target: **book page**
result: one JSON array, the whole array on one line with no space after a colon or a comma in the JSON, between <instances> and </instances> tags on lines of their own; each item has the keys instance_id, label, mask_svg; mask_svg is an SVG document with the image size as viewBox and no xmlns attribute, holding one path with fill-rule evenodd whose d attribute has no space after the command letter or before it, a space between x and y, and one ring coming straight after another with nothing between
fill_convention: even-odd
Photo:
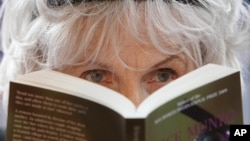
<instances>
[{"instance_id":1,"label":"book page","mask_svg":"<svg viewBox=\"0 0 250 141\"><path fill-rule=\"evenodd\" d=\"M23 140L27 141L32 140L47 140L60 141L64 140L77 141L89 141L118 140L122 140L124 136L123 130L125 125L125 120L118 114L110 109L90 101L89 101L65 94L49 90L33 87L13 83L11 84L10 101L8 118L7 140Z\"/></svg>"}]
</instances>

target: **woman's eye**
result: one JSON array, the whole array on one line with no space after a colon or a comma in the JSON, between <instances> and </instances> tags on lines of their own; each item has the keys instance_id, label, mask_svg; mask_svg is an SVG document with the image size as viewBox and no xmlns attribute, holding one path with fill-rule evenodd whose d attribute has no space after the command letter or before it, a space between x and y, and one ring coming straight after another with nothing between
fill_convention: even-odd
<instances>
[{"instance_id":1,"label":"woman's eye","mask_svg":"<svg viewBox=\"0 0 250 141\"><path fill-rule=\"evenodd\" d=\"M98 70L90 70L83 73L82 72L81 78L85 79L89 81L91 81L97 83L102 83L112 81L109 79L113 79L109 77L111 76L109 75L113 75L108 72L109 71L104 70L100 70L96 69Z\"/></svg>"},{"instance_id":2,"label":"woman's eye","mask_svg":"<svg viewBox=\"0 0 250 141\"><path fill-rule=\"evenodd\" d=\"M117 84L117 79L113 72L109 71L110 70L98 69L92 69L94 70L90 70L83 72L80 76L80 78L82 78L89 81L96 83L109 88L115 90L117 90L118 85Z\"/></svg>"},{"instance_id":3,"label":"woman's eye","mask_svg":"<svg viewBox=\"0 0 250 141\"><path fill-rule=\"evenodd\" d=\"M88 77L88 79L94 82L98 83L102 81L104 77L104 73L102 71L96 70L94 71L90 71L87 77Z\"/></svg>"},{"instance_id":4,"label":"woman's eye","mask_svg":"<svg viewBox=\"0 0 250 141\"><path fill-rule=\"evenodd\" d=\"M178 76L177 72L172 69L168 68L160 68L162 69L158 69L151 72L144 77L143 81L145 85L146 89L149 93L153 93L156 90L167 84L172 81L176 79Z\"/></svg>"},{"instance_id":5,"label":"woman's eye","mask_svg":"<svg viewBox=\"0 0 250 141\"><path fill-rule=\"evenodd\" d=\"M155 76L155 81L162 82L167 82L168 80L175 79L175 74L173 70L169 69L160 69L156 71Z\"/></svg>"}]
</instances>

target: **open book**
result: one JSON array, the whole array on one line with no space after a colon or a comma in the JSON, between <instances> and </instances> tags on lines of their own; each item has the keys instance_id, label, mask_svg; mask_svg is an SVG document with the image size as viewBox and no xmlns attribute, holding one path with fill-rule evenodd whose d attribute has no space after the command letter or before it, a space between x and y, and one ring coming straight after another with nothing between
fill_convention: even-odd
<instances>
[{"instance_id":1,"label":"open book","mask_svg":"<svg viewBox=\"0 0 250 141\"><path fill-rule=\"evenodd\" d=\"M37 140L41 141L46 140L60 141L61 139L71 141L170 141L174 140L183 141L188 141L201 140L207 137L213 138L219 136L227 138L230 124L243 124L243 119L241 93L240 72L235 69L212 64L208 64L181 77L156 91L147 98L137 107L123 95L102 86L75 77L51 70L44 70L35 72L21 76L10 83L10 92L8 114L7 132L6 137L7 141L18 140Z\"/></svg>"}]
</instances>

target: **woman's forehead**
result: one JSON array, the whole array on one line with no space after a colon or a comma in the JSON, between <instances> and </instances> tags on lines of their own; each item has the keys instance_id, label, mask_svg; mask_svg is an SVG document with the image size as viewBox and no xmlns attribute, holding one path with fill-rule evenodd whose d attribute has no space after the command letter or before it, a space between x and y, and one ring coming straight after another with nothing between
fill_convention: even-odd
<instances>
[{"instance_id":1,"label":"woman's forehead","mask_svg":"<svg viewBox=\"0 0 250 141\"><path fill-rule=\"evenodd\" d=\"M85 62L92 62L98 58L101 60L106 59L108 55L108 57L112 57L120 61L120 63L129 64L133 64L130 66L136 66L135 61L132 63L123 62L125 59L126 61L135 59L139 62L144 62L148 58L152 59L153 56L170 55L176 55L182 52L183 54L183 49L191 45L187 45L183 46L185 42L189 43L189 41L183 40L183 30L177 27L179 26L173 24L173 19L166 19L159 19L159 18L154 21L152 17L147 17L144 10L142 4L142 8L137 9L136 15L132 15L132 13L127 11L122 8L120 12L116 13L113 10L108 13L100 13L96 15L88 15L90 16L82 15L77 18L73 18L74 20L71 24L71 28L64 34L69 37L66 43L68 46L64 48L67 56L73 56L73 62ZM69 46L72 50L68 51ZM133 54L135 58L131 59ZM72 61L68 63L70 65ZM163 25L156 25L161 24Z\"/></svg>"},{"instance_id":2,"label":"woman's forehead","mask_svg":"<svg viewBox=\"0 0 250 141\"><path fill-rule=\"evenodd\" d=\"M156 68L166 67L168 63L169 64L173 64L176 62L183 62L183 64L188 63L187 58L187 56L186 56L182 53L175 55L164 54L157 50L153 47L146 47L146 48L138 46L127 46L122 48L124 49L118 53L120 54L116 54L115 50L112 48L101 48L101 49L97 57L84 65L86 67L91 67L104 68L109 70L120 71L118 70L129 69L139 71L145 71L149 69Z\"/></svg>"},{"instance_id":3,"label":"woman's forehead","mask_svg":"<svg viewBox=\"0 0 250 141\"><path fill-rule=\"evenodd\" d=\"M143 70L148 69L160 63L165 61L166 62L172 60L173 58L176 60L182 60L184 61L186 56L185 56L182 51L181 53L176 53L175 55L164 53L163 53L153 46L153 44L149 45L150 44L144 44L138 40L132 37L134 36L129 36L125 34L119 45L117 44L102 44L99 49L98 46L96 43L90 44L90 45L86 51L86 56L81 60L87 60L85 59L93 57L93 59L89 62L86 64L92 64L100 66L104 66L108 68L112 68L120 66L120 68L125 67L131 68L139 70ZM169 47L168 43L165 48ZM92 54L96 54L95 58L92 56L95 56Z\"/></svg>"}]
</instances>

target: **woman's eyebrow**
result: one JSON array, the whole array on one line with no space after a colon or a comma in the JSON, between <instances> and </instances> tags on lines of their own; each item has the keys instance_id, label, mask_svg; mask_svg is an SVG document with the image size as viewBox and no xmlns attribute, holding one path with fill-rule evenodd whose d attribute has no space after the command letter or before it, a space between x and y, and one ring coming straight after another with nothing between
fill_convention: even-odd
<instances>
[{"instance_id":1,"label":"woman's eyebrow","mask_svg":"<svg viewBox=\"0 0 250 141\"><path fill-rule=\"evenodd\" d=\"M162 61L152 66L151 68L158 68L168 63L178 60L182 60L183 62L183 59L178 55L172 55L168 57Z\"/></svg>"},{"instance_id":2,"label":"woman's eyebrow","mask_svg":"<svg viewBox=\"0 0 250 141\"><path fill-rule=\"evenodd\" d=\"M184 58L180 57L180 55L171 55L169 56L163 60L156 64L152 66L148 66L148 68L152 69L156 68L160 68L161 66L166 65L166 64L177 60L182 61L184 60L182 59ZM97 67L98 68L106 69L110 69L113 68L113 67L107 64L101 63L103 62L95 61L94 62L90 62L86 63L88 65L84 66L89 69Z\"/></svg>"},{"instance_id":3,"label":"woman's eyebrow","mask_svg":"<svg viewBox=\"0 0 250 141\"><path fill-rule=\"evenodd\" d=\"M111 68L111 66L109 66L101 62L98 62L97 61L93 62L86 63L87 65L86 66L87 68L98 67L102 68L107 69Z\"/></svg>"}]
</instances>

